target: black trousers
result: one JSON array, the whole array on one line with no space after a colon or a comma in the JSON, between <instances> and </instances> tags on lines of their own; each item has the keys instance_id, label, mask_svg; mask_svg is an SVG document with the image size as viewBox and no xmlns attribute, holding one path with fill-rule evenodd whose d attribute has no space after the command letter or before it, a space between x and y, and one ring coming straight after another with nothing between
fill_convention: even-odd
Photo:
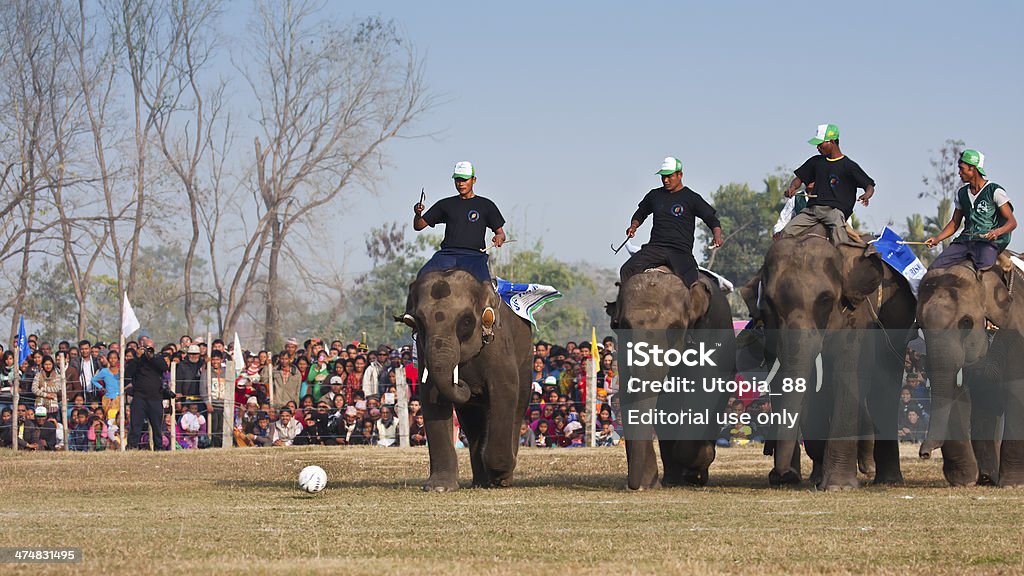
<instances>
[{"instance_id":1,"label":"black trousers","mask_svg":"<svg viewBox=\"0 0 1024 576\"><path fill-rule=\"evenodd\" d=\"M131 403L131 426L128 439L128 448L135 448L139 446L141 434L146 428L146 422L149 422L153 429L153 441L154 449L158 450L162 449L162 440L164 432L163 404L161 399L148 399L134 396Z\"/></svg>"},{"instance_id":2,"label":"black trousers","mask_svg":"<svg viewBox=\"0 0 1024 576\"><path fill-rule=\"evenodd\" d=\"M683 280L686 286L690 286L698 280L698 264L691 253L681 252L664 247L645 244L639 251L631 256L620 268L620 284L624 284L627 279L636 274L641 273L647 269L665 265L669 266L675 274Z\"/></svg>"}]
</instances>

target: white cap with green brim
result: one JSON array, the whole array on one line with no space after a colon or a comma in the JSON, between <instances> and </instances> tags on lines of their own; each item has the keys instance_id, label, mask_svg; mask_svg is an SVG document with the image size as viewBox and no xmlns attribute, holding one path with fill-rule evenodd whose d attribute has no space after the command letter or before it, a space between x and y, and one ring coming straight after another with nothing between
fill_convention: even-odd
<instances>
[{"instance_id":1,"label":"white cap with green brim","mask_svg":"<svg viewBox=\"0 0 1024 576\"><path fill-rule=\"evenodd\" d=\"M454 169L452 177L456 179L472 179L475 175L474 168L471 162L467 161L461 161L456 163Z\"/></svg>"},{"instance_id":2,"label":"white cap with green brim","mask_svg":"<svg viewBox=\"0 0 1024 576\"><path fill-rule=\"evenodd\" d=\"M656 173L659 175L669 175L682 171L682 165L679 159L672 157L666 157L663 161L660 170Z\"/></svg>"},{"instance_id":3,"label":"white cap with green brim","mask_svg":"<svg viewBox=\"0 0 1024 576\"><path fill-rule=\"evenodd\" d=\"M981 175L986 176L984 168L985 155L976 150L968 149L961 154L960 161L971 166L974 166Z\"/></svg>"},{"instance_id":4,"label":"white cap with green brim","mask_svg":"<svg viewBox=\"0 0 1024 576\"><path fill-rule=\"evenodd\" d=\"M822 124L817 126L815 137L809 140L808 143L815 146L827 141L839 140L839 127L833 124Z\"/></svg>"}]
</instances>

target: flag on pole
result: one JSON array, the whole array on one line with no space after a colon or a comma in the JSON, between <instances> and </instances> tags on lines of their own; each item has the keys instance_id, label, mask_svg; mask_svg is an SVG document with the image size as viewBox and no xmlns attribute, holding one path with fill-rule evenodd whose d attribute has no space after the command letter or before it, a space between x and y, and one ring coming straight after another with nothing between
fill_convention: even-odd
<instances>
[{"instance_id":1,"label":"flag on pole","mask_svg":"<svg viewBox=\"0 0 1024 576\"><path fill-rule=\"evenodd\" d=\"M122 321L122 333L125 338L130 337L132 333L139 329L141 325L130 303L126 291L124 294L124 303Z\"/></svg>"},{"instance_id":2,"label":"flag on pole","mask_svg":"<svg viewBox=\"0 0 1024 576\"><path fill-rule=\"evenodd\" d=\"M244 359L238 334L235 331L232 357L235 368L236 374L241 373L245 367Z\"/></svg>"},{"instance_id":3,"label":"flag on pole","mask_svg":"<svg viewBox=\"0 0 1024 576\"><path fill-rule=\"evenodd\" d=\"M882 260L907 279L913 293L917 297L918 286L927 269L907 245L901 244L902 238L886 225L876 239L872 242L877 250Z\"/></svg>"},{"instance_id":4,"label":"flag on pole","mask_svg":"<svg viewBox=\"0 0 1024 576\"><path fill-rule=\"evenodd\" d=\"M18 354L18 367L30 356L31 352L28 345L27 336L23 315L20 319L17 338Z\"/></svg>"}]
</instances>

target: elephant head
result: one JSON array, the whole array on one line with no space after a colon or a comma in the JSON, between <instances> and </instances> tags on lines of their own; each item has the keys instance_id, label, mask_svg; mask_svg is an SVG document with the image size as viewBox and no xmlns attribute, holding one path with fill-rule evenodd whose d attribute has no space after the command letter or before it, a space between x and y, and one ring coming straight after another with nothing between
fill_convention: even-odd
<instances>
[{"instance_id":1,"label":"elephant head","mask_svg":"<svg viewBox=\"0 0 1024 576\"><path fill-rule=\"evenodd\" d=\"M927 346L926 360L931 392L931 414L927 439L922 444L919 452L922 458L928 458L933 450L942 447L944 475L952 485L967 485L977 478L977 465L971 446L965 439L969 428L969 409L953 409L970 401L961 383L962 369L977 364L989 351L989 340L986 331L986 320L993 317L1000 318L993 298L988 298L983 284L971 267L957 265L949 268L930 270L921 281L919 292L918 319L924 330Z\"/></svg>"},{"instance_id":2,"label":"elephant head","mask_svg":"<svg viewBox=\"0 0 1024 576\"><path fill-rule=\"evenodd\" d=\"M466 403L471 395L470 387L458 377L458 366L477 356L491 339L497 322L500 299L490 284L481 282L465 271L457 270L427 272L412 284L405 314L400 319L417 333L417 343L422 360L422 381L432 385L443 398L458 405Z\"/></svg>"},{"instance_id":3,"label":"elephant head","mask_svg":"<svg viewBox=\"0 0 1024 576\"><path fill-rule=\"evenodd\" d=\"M621 297L617 303L609 303L606 309L615 327L634 330L676 330L685 331L691 328L708 312L711 300L711 287L703 279L689 288L685 287L679 278L667 270L663 272L639 274L632 277L622 286Z\"/></svg>"}]
</instances>

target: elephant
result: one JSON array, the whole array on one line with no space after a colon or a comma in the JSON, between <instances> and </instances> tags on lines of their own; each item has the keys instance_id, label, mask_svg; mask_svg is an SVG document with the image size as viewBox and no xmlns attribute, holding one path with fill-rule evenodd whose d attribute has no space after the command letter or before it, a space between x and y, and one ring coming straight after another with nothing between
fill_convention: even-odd
<instances>
[{"instance_id":1,"label":"elephant","mask_svg":"<svg viewBox=\"0 0 1024 576\"><path fill-rule=\"evenodd\" d=\"M942 449L944 478L954 487L973 483L1006 486L1024 486L1024 336L1024 300L1012 292L1013 283L1024 282L1024 275L1010 264L1005 270L998 267L979 272L965 262L948 267L929 270L921 282L918 320L924 332L927 349L926 362L932 397L928 435L920 448L920 456L927 459L935 449ZM997 443L997 420L1001 411L1004 419L1002 441ZM992 337L988 333L988 321L999 328ZM963 386L958 385L958 374L963 374Z\"/></svg>"},{"instance_id":2,"label":"elephant","mask_svg":"<svg viewBox=\"0 0 1024 576\"><path fill-rule=\"evenodd\" d=\"M719 363L713 375L729 380L735 378L735 347L729 303L716 281L702 273L697 283L688 288L681 279L664 266L629 277L621 287L618 303L609 303L606 310L611 318L611 325L620 335L620 351L625 348L623 342L638 337L666 348L686 348L686 340L699 330L704 334L715 334L719 345L716 355ZM703 486L709 481L709 468L715 457L714 440L718 431L713 419L705 429L699 429L685 439L671 439L671 433L659 433L659 447L664 468L663 480L659 480L657 461L653 444L654 427L649 426L628 428L625 443L627 459L627 487L632 490L642 490L668 486L688 485ZM628 397L629 405L639 410L646 410L659 405L659 395L651 393L634 393ZM714 413L723 411L727 398L727 394L699 395L700 409L707 408ZM646 380L664 380L668 374L667 368L648 367L643 369L631 368L631 374ZM632 331L624 338L622 330ZM696 375L692 369L687 374Z\"/></svg>"},{"instance_id":3,"label":"elephant","mask_svg":"<svg viewBox=\"0 0 1024 576\"><path fill-rule=\"evenodd\" d=\"M874 468L874 483L903 483L899 462L899 448L896 438L897 402L902 374L905 345L913 323L916 301L908 281L883 263L874 250L848 245L833 246L820 227L800 236L779 238L769 249L763 266L758 314L765 322L766 346L778 360L770 375L773 412L799 413L798 426L778 428L769 485L776 486L799 484L798 439L802 431L805 447L816 466L810 478L820 490L833 490L858 488L858 462L865 473Z\"/></svg>"},{"instance_id":4,"label":"elephant","mask_svg":"<svg viewBox=\"0 0 1024 576\"><path fill-rule=\"evenodd\" d=\"M505 305L490 283L479 281L466 271L454 269L426 272L411 284L406 313L399 319L414 329L418 348L422 385L419 393L428 443L430 472L424 491L450 491L458 488L458 464L453 442L453 406L468 440L474 487L502 487L511 485L517 459L520 424L531 396L532 326Z\"/></svg>"}]
</instances>

